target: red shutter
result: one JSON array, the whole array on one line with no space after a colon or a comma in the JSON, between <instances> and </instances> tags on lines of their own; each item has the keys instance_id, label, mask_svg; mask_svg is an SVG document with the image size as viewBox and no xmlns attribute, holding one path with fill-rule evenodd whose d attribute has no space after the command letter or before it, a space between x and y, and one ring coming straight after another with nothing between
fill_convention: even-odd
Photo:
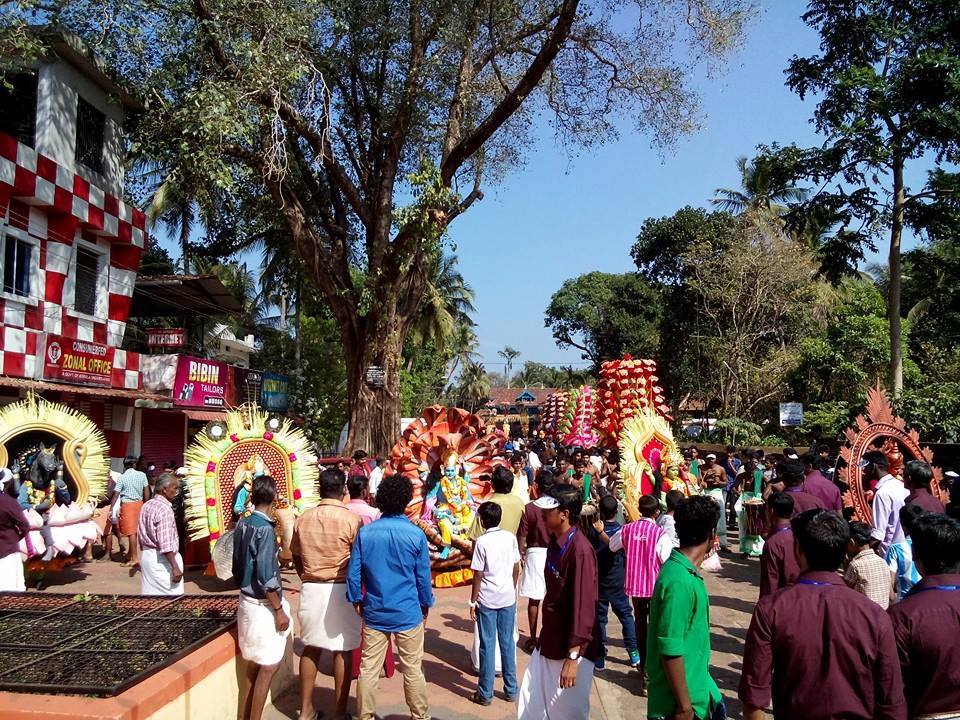
<instances>
[{"instance_id":1,"label":"red shutter","mask_svg":"<svg viewBox=\"0 0 960 720\"><path fill-rule=\"evenodd\" d=\"M185 416L179 412L144 409L142 413L140 453L146 461L154 463L159 471L167 461L173 460L179 466L183 464L185 446L186 442L186 423Z\"/></svg>"}]
</instances>

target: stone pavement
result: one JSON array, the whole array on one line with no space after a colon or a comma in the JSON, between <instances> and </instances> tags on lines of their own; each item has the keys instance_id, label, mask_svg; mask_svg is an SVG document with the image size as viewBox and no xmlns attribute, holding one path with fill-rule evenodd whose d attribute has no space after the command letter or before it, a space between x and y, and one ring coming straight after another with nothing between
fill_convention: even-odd
<instances>
[{"instance_id":1,"label":"stone pavement","mask_svg":"<svg viewBox=\"0 0 960 720\"><path fill-rule=\"evenodd\" d=\"M516 717L516 707L502 700L502 685L496 684L496 699L490 707L475 706L467 698L476 689L476 678L470 665L469 650L472 643L472 628L467 607L468 587L436 591L437 604L431 612L426 631L424 664L432 715L439 720L506 720ZM743 641L757 595L759 568L757 560L742 560L736 554L723 556L721 572L705 574L711 598L713 673L727 700L730 717L736 719L743 715L735 696L742 666ZM620 718L645 718L646 699L638 695L638 676L629 666L626 653L620 642L619 624L612 614L607 627L611 638L606 669L596 675L592 694L590 720L616 720ZM73 565L59 574L46 577L49 592L88 592L108 594L135 594L139 592L139 577L116 562ZM380 680L378 714L387 720L409 717L403 698L402 677L398 670L393 678ZM186 593L231 592L226 584L195 570L186 574ZM295 690L279 697L265 715L266 720L278 720L297 717L299 702ZM317 681L315 707L328 708L332 701L332 683L328 657L321 659L321 674ZM284 584L293 605L299 600L299 582L294 573L283 573ZM522 599L518 611L522 644L526 638L526 603ZM518 673L521 679L529 656L518 648ZM356 711L351 701L350 712Z\"/></svg>"}]
</instances>

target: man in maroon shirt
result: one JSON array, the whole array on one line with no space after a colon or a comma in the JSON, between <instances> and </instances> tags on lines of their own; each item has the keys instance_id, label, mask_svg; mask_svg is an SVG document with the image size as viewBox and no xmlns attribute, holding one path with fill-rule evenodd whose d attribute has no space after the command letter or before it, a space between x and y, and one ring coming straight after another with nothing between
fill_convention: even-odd
<instances>
[{"instance_id":1,"label":"man in maroon shirt","mask_svg":"<svg viewBox=\"0 0 960 720\"><path fill-rule=\"evenodd\" d=\"M798 461L788 461L777 466L777 477L784 482L784 491L791 494L794 501L794 515L811 509L826 509L821 499L805 491L803 487L805 479L803 465Z\"/></svg>"},{"instance_id":2,"label":"man in maroon shirt","mask_svg":"<svg viewBox=\"0 0 960 720\"><path fill-rule=\"evenodd\" d=\"M589 703L595 662L599 655L599 628L597 623L598 577L596 559L592 544L578 529L579 515L582 508L582 492L570 484L554 485L552 494L533 501L541 509L545 524L551 535L546 561L546 595L543 605L542 628L521 685L518 707L518 720L542 720L546 718L585 718L589 716Z\"/></svg>"},{"instance_id":3,"label":"man in maroon shirt","mask_svg":"<svg viewBox=\"0 0 960 720\"><path fill-rule=\"evenodd\" d=\"M545 577L544 577L547 548L550 540L550 534L545 525L541 509L531 502L525 506L518 529L517 535L519 550L524 558L523 573L519 588L519 596L528 598L528 607L527 611L530 636L524 646L527 652L531 652L535 649L540 605L546 593ZM554 485L554 475L549 469L541 469L535 479L536 494L539 498L549 495Z\"/></svg>"},{"instance_id":4,"label":"man in maroon shirt","mask_svg":"<svg viewBox=\"0 0 960 720\"><path fill-rule=\"evenodd\" d=\"M760 598L793 584L800 572L794 551L794 540L789 521L793 514L794 502L792 495L785 492L772 493L767 500L767 511L768 523L772 529L765 542L760 559Z\"/></svg>"},{"instance_id":5,"label":"man in maroon shirt","mask_svg":"<svg viewBox=\"0 0 960 720\"><path fill-rule=\"evenodd\" d=\"M825 509L842 512L842 501L840 491L836 484L831 481L818 469L819 457L815 451L811 450L803 455L804 472L805 478L802 488L804 492L808 493L820 499L823 503Z\"/></svg>"},{"instance_id":6,"label":"man in maroon shirt","mask_svg":"<svg viewBox=\"0 0 960 720\"><path fill-rule=\"evenodd\" d=\"M941 514L925 514L916 520L911 536L914 560L922 577L901 602L892 606L890 612L904 680L906 700L910 717L960 717L960 575L960 522Z\"/></svg>"},{"instance_id":7,"label":"man in maroon shirt","mask_svg":"<svg viewBox=\"0 0 960 720\"><path fill-rule=\"evenodd\" d=\"M792 521L796 553L801 572L796 584L758 600L746 640L739 694L744 706L744 720L761 720L772 699L774 716L780 720L906 720L907 712L900 666L890 618L879 605L844 585L837 571L844 558L850 534L847 522L836 512L813 509L795 516Z\"/></svg>"},{"instance_id":8,"label":"man in maroon shirt","mask_svg":"<svg viewBox=\"0 0 960 720\"><path fill-rule=\"evenodd\" d=\"M947 511L941 501L931 493L930 487L933 479L933 472L931 467L925 462L914 460L906 463L904 470L904 485L910 492L905 501L906 504L915 504L926 512L943 514Z\"/></svg>"}]
</instances>

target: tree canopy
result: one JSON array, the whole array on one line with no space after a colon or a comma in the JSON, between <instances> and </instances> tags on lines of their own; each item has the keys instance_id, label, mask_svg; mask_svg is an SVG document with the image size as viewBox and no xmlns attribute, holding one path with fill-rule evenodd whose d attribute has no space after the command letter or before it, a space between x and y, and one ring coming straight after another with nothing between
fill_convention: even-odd
<instances>
[{"instance_id":1,"label":"tree canopy","mask_svg":"<svg viewBox=\"0 0 960 720\"><path fill-rule=\"evenodd\" d=\"M582 357L592 362L596 370L603 361L617 358L628 352L638 357L650 357L657 348L661 304L657 292L644 280L635 273L613 274L593 272L566 281L552 297L546 312L545 326L550 328L559 347L573 347L582 351Z\"/></svg>"},{"instance_id":2,"label":"tree canopy","mask_svg":"<svg viewBox=\"0 0 960 720\"><path fill-rule=\"evenodd\" d=\"M347 376L351 445L384 452L398 432L400 351L425 296L430 261L450 223L483 197L483 187L521 159L539 113L547 113L558 136L567 144L585 146L616 137L615 116L627 117L659 142L668 142L698 125L697 102L687 80L703 59L721 57L737 43L749 9L747 0L681 0L637 5L628 1L546 0L529 3L486 0L353 0L338 2L311 0L56 0L30 6L20 21L49 20L74 29L143 93L147 106L133 135L136 154L200 187L217 187L222 242L239 247L264 215L284 226L310 280L328 306L342 338ZM368 365L385 368L384 388L369 387L363 380ZM637 22L623 23L629 9Z\"/></svg>"}]
</instances>

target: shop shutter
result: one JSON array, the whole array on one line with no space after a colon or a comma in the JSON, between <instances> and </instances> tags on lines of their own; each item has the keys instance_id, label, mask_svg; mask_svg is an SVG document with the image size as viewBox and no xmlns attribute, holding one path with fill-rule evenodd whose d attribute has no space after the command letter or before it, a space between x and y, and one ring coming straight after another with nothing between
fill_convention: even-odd
<instances>
[{"instance_id":1,"label":"shop shutter","mask_svg":"<svg viewBox=\"0 0 960 720\"><path fill-rule=\"evenodd\" d=\"M156 410L144 409L142 413L140 453L146 460L155 464L158 470L162 468L165 462L172 460L179 466L183 464L186 437L185 433L186 427L185 417L182 413Z\"/></svg>"}]
</instances>

